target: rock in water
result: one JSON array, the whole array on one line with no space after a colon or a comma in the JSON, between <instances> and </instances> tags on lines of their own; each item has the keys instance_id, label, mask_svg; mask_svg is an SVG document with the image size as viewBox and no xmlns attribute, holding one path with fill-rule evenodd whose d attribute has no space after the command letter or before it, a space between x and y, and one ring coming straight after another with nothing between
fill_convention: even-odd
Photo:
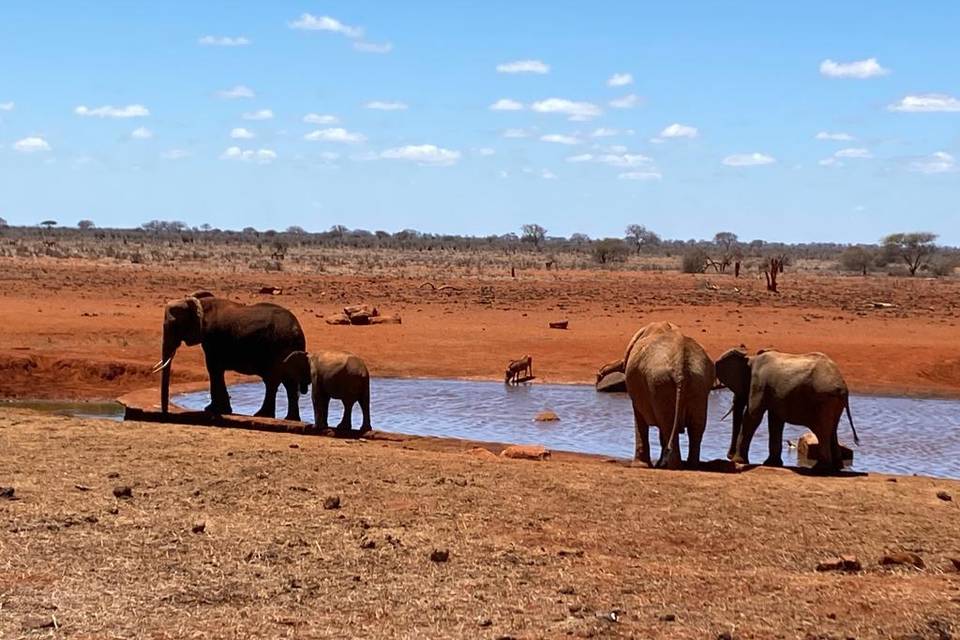
<instances>
[{"instance_id":1,"label":"rock in water","mask_svg":"<svg viewBox=\"0 0 960 640\"><path fill-rule=\"evenodd\" d=\"M623 372L615 371L608 374L595 384L597 392L609 393L616 392L626 392L625 376Z\"/></svg>"},{"instance_id":2,"label":"rock in water","mask_svg":"<svg viewBox=\"0 0 960 640\"><path fill-rule=\"evenodd\" d=\"M550 410L546 410L537 414L534 419L537 422L554 422L560 420L557 414Z\"/></svg>"}]
</instances>

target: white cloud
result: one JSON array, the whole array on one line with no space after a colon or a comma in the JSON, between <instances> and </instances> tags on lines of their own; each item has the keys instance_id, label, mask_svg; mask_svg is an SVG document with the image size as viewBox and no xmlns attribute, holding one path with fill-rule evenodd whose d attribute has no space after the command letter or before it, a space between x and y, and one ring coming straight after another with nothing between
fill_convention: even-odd
<instances>
[{"instance_id":1,"label":"white cloud","mask_svg":"<svg viewBox=\"0 0 960 640\"><path fill-rule=\"evenodd\" d=\"M243 119L256 121L274 119L274 114L271 109L262 109L256 111L244 113L242 116Z\"/></svg>"},{"instance_id":2,"label":"white cloud","mask_svg":"<svg viewBox=\"0 0 960 640\"><path fill-rule=\"evenodd\" d=\"M580 102L559 98L548 98L548 99L532 103L531 108L535 111L541 113L560 113L568 116L570 120L577 121L589 120L602 114L602 110L598 106L588 102Z\"/></svg>"},{"instance_id":3,"label":"white cloud","mask_svg":"<svg viewBox=\"0 0 960 640\"><path fill-rule=\"evenodd\" d=\"M609 104L612 108L623 109L632 109L642 104L643 100L641 97L634 94L630 94L610 101Z\"/></svg>"},{"instance_id":4,"label":"white cloud","mask_svg":"<svg viewBox=\"0 0 960 640\"><path fill-rule=\"evenodd\" d=\"M13 148L17 151L27 153L50 151L51 147L47 141L43 138L38 136L30 136L22 139L13 144Z\"/></svg>"},{"instance_id":5,"label":"white cloud","mask_svg":"<svg viewBox=\"0 0 960 640\"><path fill-rule=\"evenodd\" d=\"M338 127L312 131L305 135L304 139L310 141L338 142L343 143L357 143L365 141L366 137L362 134L354 132L350 132L343 128Z\"/></svg>"},{"instance_id":6,"label":"white cloud","mask_svg":"<svg viewBox=\"0 0 960 640\"><path fill-rule=\"evenodd\" d=\"M229 89L219 91L218 96L224 99L235 99L254 98L256 94L252 89L244 85L237 85Z\"/></svg>"},{"instance_id":7,"label":"white cloud","mask_svg":"<svg viewBox=\"0 0 960 640\"><path fill-rule=\"evenodd\" d=\"M776 162L775 158L759 152L745 154L734 154L726 157L722 160L722 164L733 167L759 166L772 164Z\"/></svg>"},{"instance_id":8,"label":"white cloud","mask_svg":"<svg viewBox=\"0 0 960 640\"><path fill-rule=\"evenodd\" d=\"M633 84L634 80L632 74L628 73L614 73L607 81L607 85L611 87L619 87Z\"/></svg>"},{"instance_id":9,"label":"white cloud","mask_svg":"<svg viewBox=\"0 0 960 640\"><path fill-rule=\"evenodd\" d=\"M8 112L13 111L15 107L15 103L13 101L4 102L0 103L0 111Z\"/></svg>"},{"instance_id":10,"label":"white cloud","mask_svg":"<svg viewBox=\"0 0 960 640\"><path fill-rule=\"evenodd\" d=\"M249 130L241 127L237 127L232 129L229 134L230 138L235 139L253 139L255 136L255 134Z\"/></svg>"},{"instance_id":11,"label":"white cloud","mask_svg":"<svg viewBox=\"0 0 960 640\"><path fill-rule=\"evenodd\" d=\"M347 25L334 18L327 16L317 16L307 13L303 13L299 18L289 23L289 27L293 29L313 31L327 31L344 35L351 38L357 38L362 36L363 32L360 28Z\"/></svg>"},{"instance_id":12,"label":"white cloud","mask_svg":"<svg viewBox=\"0 0 960 640\"><path fill-rule=\"evenodd\" d=\"M916 159L910 162L908 166L908 170L926 174L933 174L950 173L960 170L956 160L952 155L946 152L940 151L924 157Z\"/></svg>"},{"instance_id":13,"label":"white cloud","mask_svg":"<svg viewBox=\"0 0 960 640\"><path fill-rule=\"evenodd\" d=\"M149 110L141 104L133 104L122 107L115 107L108 105L92 108L83 105L77 106L73 111L77 115L88 117L115 118L121 118L144 117L149 115Z\"/></svg>"},{"instance_id":14,"label":"white cloud","mask_svg":"<svg viewBox=\"0 0 960 640\"><path fill-rule=\"evenodd\" d=\"M621 133L616 129L602 127L594 130L590 135L591 137L596 138L617 136Z\"/></svg>"},{"instance_id":15,"label":"white cloud","mask_svg":"<svg viewBox=\"0 0 960 640\"><path fill-rule=\"evenodd\" d=\"M662 179L662 175L659 171L653 170L647 171L637 171L625 172L618 174L618 179L624 180L647 181L658 181Z\"/></svg>"},{"instance_id":16,"label":"white cloud","mask_svg":"<svg viewBox=\"0 0 960 640\"><path fill-rule=\"evenodd\" d=\"M267 164L277 159L277 155L275 151L263 148L255 150L251 149L242 149L237 146L227 148L219 158L226 160L237 160L247 162L255 162L261 164Z\"/></svg>"},{"instance_id":17,"label":"white cloud","mask_svg":"<svg viewBox=\"0 0 960 640\"><path fill-rule=\"evenodd\" d=\"M192 155L188 151L180 149L169 149L171 150L164 151L161 155L162 158L169 160L178 160L183 159Z\"/></svg>"},{"instance_id":18,"label":"white cloud","mask_svg":"<svg viewBox=\"0 0 960 640\"><path fill-rule=\"evenodd\" d=\"M547 180L554 180L558 178L553 172L548 169L543 168L540 172L540 178Z\"/></svg>"},{"instance_id":19,"label":"white cloud","mask_svg":"<svg viewBox=\"0 0 960 640\"><path fill-rule=\"evenodd\" d=\"M819 140L834 141L852 141L855 139L852 135L841 132L834 133L822 131L816 134L815 139Z\"/></svg>"},{"instance_id":20,"label":"white cloud","mask_svg":"<svg viewBox=\"0 0 960 640\"><path fill-rule=\"evenodd\" d=\"M353 42L353 48L358 51L366 53L383 54L390 53L393 49L393 45L391 42L377 43L359 41Z\"/></svg>"},{"instance_id":21,"label":"white cloud","mask_svg":"<svg viewBox=\"0 0 960 640\"><path fill-rule=\"evenodd\" d=\"M568 135L558 134L548 134L540 137L540 141L569 145L574 145L582 143L577 137Z\"/></svg>"},{"instance_id":22,"label":"white cloud","mask_svg":"<svg viewBox=\"0 0 960 640\"><path fill-rule=\"evenodd\" d=\"M700 134L696 127L675 123L664 128L659 134L659 138L664 139L687 138L695 138Z\"/></svg>"},{"instance_id":23,"label":"white cloud","mask_svg":"<svg viewBox=\"0 0 960 640\"><path fill-rule=\"evenodd\" d=\"M499 64L496 68L497 72L512 74L524 73L545 74L549 73L550 66L542 61L529 59Z\"/></svg>"},{"instance_id":24,"label":"white cloud","mask_svg":"<svg viewBox=\"0 0 960 640\"><path fill-rule=\"evenodd\" d=\"M862 148L846 148L838 151L833 155L837 158L858 159L870 159L874 157L868 149Z\"/></svg>"},{"instance_id":25,"label":"white cloud","mask_svg":"<svg viewBox=\"0 0 960 640\"><path fill-rule=\"evenodd\" d=\"M503 131L502 136L505 138L514 138L512 139L526 138L531 136L531 132L523 129L514 128L510 128Z\"/></svg>"},{"instance_id":26,"label":"white cloud","mask_svg":"<svg viewBox=\"0 0 960 640\"><path fill-rule=\"evenodd\" d=\"M868 59L846 63L839 63L829 59L824 60L820 65L820 73L826 77L839 78L849 78L864 79L874 77L883 76L889 74L890 70L883 67L877 62L876 58L868 58Z\"/></svg>"},{"instance_id":27,"label":"white cloud","mask_svg":"<svg viewBox=\"0 0 960 640\"><path fill-rule=\"evenodd\" d=\"M818 164L825 167L841 167L845 165L835 157L831 157L824 159L820 160Z\"/></svg>"},{"instance_id":28,"label":"white cloud","mask_svg":"<svg viewBox=\"0 0 960 640\"><path fill-rule=\"evenodd\" d=\"M652 164L652 159L641 154L634 154L624 153L622 154L607 154L601 155L596 158L598 162L617 167L634 167Z\"/></svg>"},{"instance_id":29,"label":"white cloud","mask_svg":"<svg viewBox=\"0 0 960 640\"><path fill-rule=\"evenodd\" d=\"M594 155L587 153L583 154L579 154L565 158L567 162L579 163L582 162L590 162L594 160Z\"/></svg>"},{"instance_id":30,"label":"white cloud","mask_svg":"<svg viewBox=\"0 0 960 640\"><path fill-rule=\"evenodd\" d=\"M439 166L448 166L456 163L462 154L458 151L441 148L431 144L422 145L410 145L389 149L381 152L380 157L387 159L395 159L412 161L422 165Z\"/></svg>"},{"instance_id":31,"label":"white cloud","mask_svg":"<svg viewBox=\"0 0 960 640\"><path fill-rule=\"evenodd\" d=\"M153 132L149 129L145 127L139 127L130 134L133 139L145 140L143 139L149 139L153 137Z\"/></svg>"},{"instance_id":32,"label":"white cloud","mask_svg":"<svg viewBox=\"0 0 960 640\"><path fill-rule=\"evenodd\" d=\"M339 119L333 115L310 113L303 117L303 122L311 124L326 125L339 123Z\"/></svg>"},{"instance_id":33,"label":"white cloud","mask_svg":"<svg viewBox=\"0 0 960 640\"><path fill-rule=\"evenodd\" d=\"M365 104L363 108L375 110L389 111L406 110L409 106L403 102L393 101L370 101Z\"/></svg>"},{"instance_id":34,"label":"white cloud","mask_svg":"<svg viewBox=\"0 0 960 640\"><path fill-rule=\"evenodd\" d=\"M199 38L198 43L205 46L212 46L231 47L246 46L252 43L248 38L241 36L236 37L207 35Z\"/></svg>"},{"instance_id":35,"label":"white cloud","mask_svg":"<svg viewBox=\"0 0 960 640\"><path fill-rule=\"evenodd\" d=\"M496 152L494 148L485 147L477 150L477 152L480 156L487 157L495 155Z\"/></svg>"},{"instance_id":36,"label":"white cloud","mask_svg":"<svg viewBox=\"0 0 960 640\"><path fill-rule=\"evenodd\" d=\"M607 153L620 154L626 153L628 149L625 145L607 145L609 146L596 145L594 148L600 151L603 151Z\"/></svg>"},{"instance_id":37,"label":"white cloud","mask_svg":"<svg viewBox=\"0 0 960 640\"><path fill-rule=\"evenodd\" d=\"M514 100L506 98L501 98L487 108L491 110L498 111L516 111L523 110L524 108L523 104Z\"/></svg>"},{"instance_id":38,"label":"white cloud","mask_svg":"<svg viewBox=\"0 0 960 640\"><path fill-rule=\"evenodd\" d=\"M931 94L911 95L906 96L898 102L888 106L888 110L902 112L960 112L960 99L946 94Z\"/></svg>"}]
</instances>

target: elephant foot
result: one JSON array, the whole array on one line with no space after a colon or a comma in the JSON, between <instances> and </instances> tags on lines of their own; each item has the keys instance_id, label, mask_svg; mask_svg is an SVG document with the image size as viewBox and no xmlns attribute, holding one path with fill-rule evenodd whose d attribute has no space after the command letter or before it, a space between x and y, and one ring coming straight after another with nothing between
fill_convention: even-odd
<instances>
[{"instance_id":1,"label":"elephant foot","mask_svg":"<svg viewBox=\"0 0 960 640\"><path fill-rule=\"evenodd\" d=\"M259 409L253 416L257 417L275 418L275 411L269 411L263 408Z\"/></svg>"},{"instance_id":2,"label":"elephant foot","mask_svg":"<svg viewBox=\"0 0 960 640\"><path fill-rule=\"evenodd\" d=\"M211 402L204 408L204 412L216 415L227 415L233 413L231 405L228 402L226 405L222 405L218 406Z\"/></svg>"},{"instance_id":3,"label":"elephant foot","mask_svg":"<svg viewBox=\"0 0 960 640\"><path fill-rule=\"evenodd\" d=\"M733 450L729 450L726 455L727 459L732 461L734 460L736 456L736 452Z\"/></svg>"},{"instance_id":4,"label":"elephant foot","mask_svg":"<svg viewBox=\"0 0 960 640\"><path fill-rule=\"evenodd\" d=\"M638 468L643 468L647 469L652 468L651 460L634 459L630 464L631 467Z\"/></svg>"},{"instance_id":5,"label":"elephant foot","mask_svg":"<svg viewBox=\"0 0 960 640\"><path fill-rule=\"evenodd\" d=\"M300 417L299 413L289 413L285 416L285 420L297 421L301 421L301 417Z\"/></svg>"},{"instance_id":6,"label":"elephant foot","mask_svg":"<svg viewBox=\"0 0 960 640\"><path fill-rule=\"evenodd\" d=\"M366 424L361 426L359 433L362 435L368 432L372 431L372 426L368 424Z\"/></svg>"},{"instance_id":7,"label":"elephant foot","mask_svg":"<svg viewBox=\"0 0 960 640\"><path fill-rule=\"evenodd\" d=\"M737 453L730 459L735 463L740 464L745 464L743 465L749 464L748 458Z\"/></svg>"},{"instance_id":8,"label":"elephant foot","mask_svg":"<svg viewBox=\"0 0 960 640\"><path fill-rule=\"evenodd\" d=\"M768 457L763 463L764 466L775 467L783 467L784 465L782 458L774 458Z\"/></svg>"},{"instance_id":9,"label":"elephant foot","mask_svg":"<svg viewBox=\"0 0 960 640\"><path fill-rule=\"evenodd\" d=\"M825 463L821 461L817 461L810 470L817 475L831 475L839 472L841 468L829 463Z\"/></svg>"},{"instance_id":10,"label":"elephant foot","mask_svg":"<svg viewBox=\"0 0 960 640\"><path fill-rule=\"evenodd\" d=\"M352 430L350 425L339 424L335 429L336 434L341 436L350 434Z\"/></svg>"}]
</instances>

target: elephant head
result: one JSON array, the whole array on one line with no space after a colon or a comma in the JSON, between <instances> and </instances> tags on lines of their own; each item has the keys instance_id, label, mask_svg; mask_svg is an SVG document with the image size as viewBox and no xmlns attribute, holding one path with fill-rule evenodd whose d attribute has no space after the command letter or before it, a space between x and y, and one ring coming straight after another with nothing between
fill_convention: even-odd
<instances>
[{"instance_id":1,"label":"elephant head","mask_svg":"<svg viewBox=\"0 0 960 640\"><path fill-rule=\"evenodd\" d=\"M732 409L733 417L732 437L728 457L732 457L735 452L745 409L746 409L751 377L751 364L750 359L744 350L737 348L726 351L715 363L715 369L717 378L722 385L730 389L734 396L734 401Z\"/></svg>"},{"instance_id":2,"label":"elephant head","mask_svg":"<svg viewBox=\"0 0 960 640\"><path fill-rule=\"evenodd\" d=\"M297 384L302 395L306 395L308 391L308 387L312 381L312 370L309 358L306 352L302 351L294 351L285 358L282 365L282 374L285 380L288 380Z\"/></svg>"},{"instance_id":3,"label":"elephant head","mask_svg":"<svg viewBox=\"0 0 960 640\"><path fill-rule=\"evenodd\" d=\"M171 362L181 342L191 346L201 343L203 324L203 308L198 297L190 296L183 299L169 302L165 307L164 316L161 359L154 368L153 372L162 371L161 388L161 409L164 414L168 411L169 397L169 387L171 371Z\"/></svg>"}]
</instances>

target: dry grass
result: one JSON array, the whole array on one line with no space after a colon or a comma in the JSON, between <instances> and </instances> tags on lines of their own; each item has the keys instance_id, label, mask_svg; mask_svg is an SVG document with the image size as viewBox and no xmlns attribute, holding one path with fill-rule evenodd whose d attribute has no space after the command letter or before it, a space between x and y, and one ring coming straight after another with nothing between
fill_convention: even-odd
<instances>
[{"instance_id":1,"label":"dry grass","mask_svg":"<svg viewBox=\"0 0 960 640\"><path fill-rule=\"evenodd\" d=\"M737 475L656 472L589 460L544 463L490 460L423 449L422 442L358 442L264 433L71 419L14 410L0 414L0 485L15 486L19 501L0 500L0 637L58 637L526 638L563 637L716 638L725 631L737 638L945 638L960 631L960 575L945 568L960 551L958 502L937 499L939 489L960 497L959 483L918 478L809 478L786 471L757 470ZM865 571L846 575L814 571L818 560L843 553L858 555ZM925 558L927 569L883 569L876 562L883 553L911 549ZM132 486L132 499L115 499L113 487ZM323 509L324 499L335 494L343 501L340 509ZM430 561L434 550L450 550L448 563Z\"/></svg>"}]
</instances>

